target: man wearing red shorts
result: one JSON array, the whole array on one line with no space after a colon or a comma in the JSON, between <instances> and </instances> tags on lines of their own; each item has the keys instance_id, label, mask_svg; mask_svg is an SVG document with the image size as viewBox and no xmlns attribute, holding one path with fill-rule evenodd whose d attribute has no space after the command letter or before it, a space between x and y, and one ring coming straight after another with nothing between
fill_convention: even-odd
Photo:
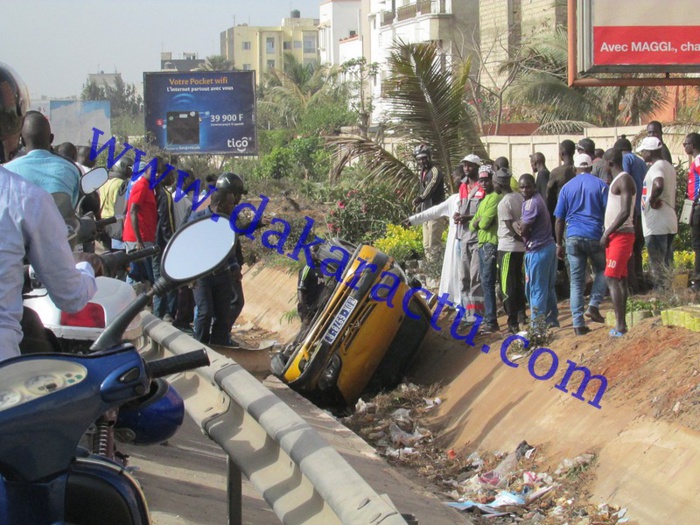
<instances>
[{"instance_id":1,"label":"man wearing red shorts","mask_svg":"<svg viewBox=\"0 0 700 525\"><path fill-rule=\"evenodd\" d=\"M611 297L616 318L616 327L610 331L610 336L619 337L627 332L626 316L626 304L628 296L627 277L627 264L633 251L635 235L632 212L635 202L636 186L632 177L626 172L622 170L623 152L619 149L608 149L603 157L604 169L609 179L612 178L605 213L604 224L605 230L600 242L606 250L606 264L605 275Z\"/></svg>"}]
</instances>

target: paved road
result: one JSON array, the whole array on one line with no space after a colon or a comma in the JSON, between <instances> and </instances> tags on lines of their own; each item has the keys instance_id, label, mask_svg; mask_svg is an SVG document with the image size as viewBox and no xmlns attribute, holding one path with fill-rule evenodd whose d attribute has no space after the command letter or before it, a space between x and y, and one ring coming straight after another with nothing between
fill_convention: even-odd
<instances>
[{"instance_id":1,"label":"paved road","mask_svg":"<svg viewBox=\"0 0 700 525\"><path fill-rule=\"evenodd\" d=\"M222 525L227 523L226 470L225 454L214 442L209 440L188 417L176 436L164 446L139 447L121 445L120 449L130 454L130 465L140 467L134 476L142 483L155 525ZM279 523L278 519L255 489L244 478L243 487L243 520L245 524L260 525Z\"/></svg>"},{"instance_id":2,"label":"paved road","mask_svg":"<svg viewBox=\"0 0 700 525\"><path fill-rule=\"evenodd\" d=\"M186 417L186 422L175 437L165 446L138 447L120 446L121 450L131 455L131 465L140 467L135 476L143 485L155 525L223 525L227 523L226 490L226 465L225 456L219 447L203 435L197 426ZM314 406L276 380L266 380L265 384L321 434L379 494L387 494L400 512L413 514L421 525L458 525L471 523L466 517L451 509L377 456L372 448L328 414ZM243 487L243 522L248 525L266 525L280 522L254 488L244 478Z\"/></svg>"}]
</instances>

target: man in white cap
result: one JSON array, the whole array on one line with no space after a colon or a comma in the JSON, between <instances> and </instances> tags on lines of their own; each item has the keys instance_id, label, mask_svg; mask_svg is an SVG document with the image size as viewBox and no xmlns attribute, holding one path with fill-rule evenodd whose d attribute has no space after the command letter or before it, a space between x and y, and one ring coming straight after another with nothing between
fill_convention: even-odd
<instances>
[{"instance_id":1,"label":"man in white cap","mask_svg":"<svg viewBox=\"0 0 700 525\"><path fill-rule=\"evenodd\" d=\"M642 142L637 151L650 166L645 177L642 192L642 225L653 278L653 285L657 287L663 285L663 270L671 268L673 261L673 240L678 230L677 218L675 210L676 186L676 173L674 167L667 161L663 159L663 145L659 138L652 136L647 136Z\"/></svg>"},{"instance_id":2,"label":"man in white cap","mask_svg":"<svg viewBox=\"0 0 700 525\"><path fill-rule=\"evenodd\" d=\"M483 315L484 309L484 296L481 284L478 249L478 233L470 230L469 225L485 195L483 188L478 183L478 174L482 161L476 154L468 154L461 161L464 173L459 190L459 210L452 218L458 226L457 231L460 253L462 282L461 295L461 302L467 313L467 323L472 323L476 321L474 314Z\"/></svg>"},{"instance_id":3,"label":"man in white cap","mask_svg":"<svg viewBox=\"0 0 700 525\"><path fill-rule=\"evenodd\" d=\"M570 304L573 320L573 325L576 335L582 335L591 331L586 325L584 315L596 322L605 322L598 308L608 290L604 273L606 265L605 250L599 243L604 231L604 219L608 193L608 187L605 182L591 173L593 166L592 158L588 154L579 153L574 156L574 166L578 174L564 186L559 195L554 213L556 220L555 229L557 258L563 259L566 254L570 268ZM595 276L588 309L584 312L584 295L586 276L586 268L589 260ZM565 246L564 241L565 228L566 233Z\"/></svg>"}]
</instances>

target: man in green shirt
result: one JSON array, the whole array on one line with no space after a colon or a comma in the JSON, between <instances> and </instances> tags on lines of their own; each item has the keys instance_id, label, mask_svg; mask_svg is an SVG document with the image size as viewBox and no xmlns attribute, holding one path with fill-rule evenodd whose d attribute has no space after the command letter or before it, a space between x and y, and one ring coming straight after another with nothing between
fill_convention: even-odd
<instances>
[{"instance_id":1,"label":"man in green shirt","mask_svg":"<svg viewBox=\"0 0 700 525\"><path fill-rule=\"evenodd\" d=\"M484 190L485 196L470 223L470 230L477 232L478 242L479 265L484 296L485 314L481 329L481 333L490 333L499 331L496 313L496 296L495 291L497 272L498 220L497 209L502 196L494 191L493 178L493 169L489 165L484 165L479 170L478 182Z\"/></svg>"}]
</instances>

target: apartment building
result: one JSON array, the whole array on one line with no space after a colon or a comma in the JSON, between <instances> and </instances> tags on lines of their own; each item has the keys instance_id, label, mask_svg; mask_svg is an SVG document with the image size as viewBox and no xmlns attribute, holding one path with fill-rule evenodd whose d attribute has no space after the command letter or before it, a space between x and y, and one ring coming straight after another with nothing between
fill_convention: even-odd
<instances>
[{"instance_id":1,"label":"apartment building","mask_svg":"<svg viewBox=\"0 0 700 525\"><path fill-rule=\"evenodd\" d=\"M170 71L187 72L195 70L207 61L204 59L199 59L196 53L188 53L186 52L182 53L182 58L174 58L173 53L171 52L161 52L161 71Z\"/></svg>"},{"instance_id":2,"label":"apartment building","mask_svg":"<svg viewBox=\"0 0 700 525\"><path fill-rule=\"evenodd\" d=\"M487 73L481 75L481 82L488 87L501 87L505 74L498 73L501 64L514 56L521 44L534 34L546 30L551 30L558 25L566 25L567 19L567 5L566 0L479 0L479 11L480 37L479 41L480 55Z\"/></svg>"},{"instance_id":3,"label":"apartment building","mask_svg":"<svg viewBox=\"0 0 700 525\"><path fill-rule=\"evenodd\" d=\"M322 0L319 7L320 22L318 27L319 33L319 51L321 63L339 65L351 58L358 58L362 56L360 32L361 18L361 0Z\"/></svg>"},{"instance_id":4,"label":"apartment building","mask_svg":"<svg viewBox=\"0 0 700 525\"><path fill-rule=\"evenodd\" d=\"M237 68L244 71L255 70L258 84L262 84L264 73L274 68L279 69L283 67L285 53L290 53L301 63L306 64L319 61L318 30L319 20L311 18L301 18L299 10L293 10L289 18L282 19L280 26L250 26L246 24L239 24L220 33L220 52Z\"/></svg>"},{"instance_id":5,"label":"apartment building","mask_svg":"<svg viewBox=\"0 0 700 525\"><path fill-rule=\"evenodd\" d=\"M451 68L453 61L463 59L472 54L479 37L479 0L369 0L369 60L379 63L380 73L373 83L372 92L376 100L374 116L375 121L380 118L384 108L382 101L382 82L388 75L387 65L393 43L399 40L407 43L436 42L442 51L442 63L444 68Z\"/></svg>"}]
</instances>

